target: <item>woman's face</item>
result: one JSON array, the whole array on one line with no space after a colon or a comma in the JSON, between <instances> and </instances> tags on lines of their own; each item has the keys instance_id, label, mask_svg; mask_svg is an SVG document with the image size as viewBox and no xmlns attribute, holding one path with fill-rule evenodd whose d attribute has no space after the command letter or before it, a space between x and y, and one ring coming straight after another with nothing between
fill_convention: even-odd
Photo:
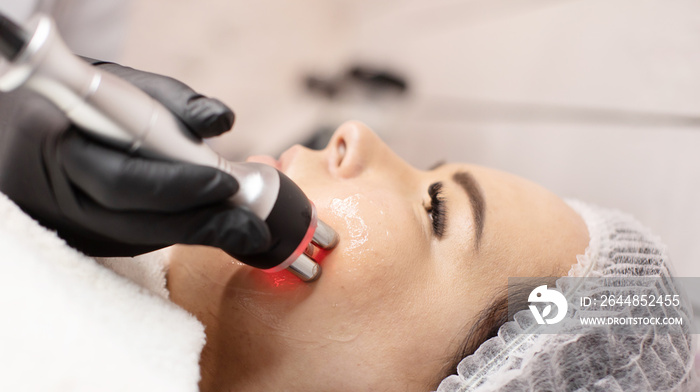
<instances>
[{"instance_id":1,"label":"woman's face","mask_svg":"<svg viewBox=\"0 0 700 392\"><path fill-rule=\"evenodd\" d=\"M340 234L340 243L321 263L323 271L319 280L307 285L286 271L271 275L240 264L222 251L203 247L180 247L174 251L168 282L172 300L197 316L206 326L207 344L202 355L202 389L261 390L360 390L429 390L457 350L477 314L490 303L496 290L507 285L507 277L563 276L589 243L586 225L561 199L535 184L503 172L467 164L447 164L426 172L412 167L395 155L374 133L361 123L351 122L340 126L324 151L313 151L296 146L285 152L278 161L263 157L253 157L249 160L273 164L295 181L318 208L318 216Z\"/></svg>"}]
</instances>

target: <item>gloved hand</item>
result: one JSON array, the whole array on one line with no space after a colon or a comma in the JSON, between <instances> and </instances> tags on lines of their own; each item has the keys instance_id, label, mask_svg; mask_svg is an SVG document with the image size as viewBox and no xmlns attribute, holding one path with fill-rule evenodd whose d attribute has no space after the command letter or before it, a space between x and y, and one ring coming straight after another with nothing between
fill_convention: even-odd
<instances>
[{"instance_id":1,"label":"gloved hand","mask_svg":"<svg viewBox=\"0 0 700 392\"><path fill-rule=\"evenodd\" d=\"M72 246L92 256L132 256L177 243L210 245L234 254L262 253L269 245L270 235L265 223L245 208L235 208L226 200L238 190L238 182L229 175L209 167L155 160L129 154L102 144L81 132L52 103L35 93L20 89L11 93L0 95L0 190L44 226L54 230ZM230 129L234 120L234 113L220 101L202 96L183 84L171 78L139 71L112 63L94 62L101 69L115 74L140 88L167 107L198 137L218 136Z\"/></svg>"}]
</instances>

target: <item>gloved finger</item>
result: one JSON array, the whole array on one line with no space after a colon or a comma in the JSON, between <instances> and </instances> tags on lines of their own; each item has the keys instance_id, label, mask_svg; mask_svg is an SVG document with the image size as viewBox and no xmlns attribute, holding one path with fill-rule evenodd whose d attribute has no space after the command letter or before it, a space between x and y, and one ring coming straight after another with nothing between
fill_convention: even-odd
<instances>
[{"instance_id":1,"label":"gloved finger","mask_svg":"<svg viewBox=\"0 0 700 392\"><path fill-rule=\"evenodd\" d=\"M112 63L98 63L99 67L124 79L135 85L160 102L178 117L196 134L203 138L218 136L231 129L234 123L235 117L233 111L217 99L205 97L178 80L165 76L137 70Z\"/></svg>"},{"instance_id":2,"label":"gloved finger","mask_svg":"<svg viewBox=\"0 0 700 392\"><path fill-rule=\"evenodd\" d=\"M63 240L65 241L72 247L79 250L87 255L95 257L132 257L167 247L172 244L150 244L146 245L140 244L134 245L120 242L99 234L92 231L84 230L71 226L67 227L62 227L59 225L56 229Z\"/></svg>"},{"instance_id":3,"label":"gloved finger","mask_svg":"<svg viewBox=\"0 0 700 392\"><path fill-rule=\"evenodd\" d=\"M207 245L219 248L231 254L245 255L263 252L269 248L271 239L269 230L263 221L246 208L236 207L229 203L223 203L176 214L129 212L118 213L105 209L89 200L81 200L83 222L92 230L114 240L133 245L169 245L178 243L187 244Z\"/></svg>"},{"instance_id":4,"label":"gloved finger","mask_svg":"<svg viewBox=\"0 0 700 392\"><path fill-rule=\"evenodd\" d=\"M49 144L51 140L71 126L70 122L60 110L45 98L29 90L21 88L10 93L0 95L0 192L4 193L36 219L40 216L53 215L57 208L51 183L48 179L47 168L53 166L56 162L43 160L42 147Z\"/></svg>"},{"instance_id":5,"label":"gloved finger","mask_svg":"<svg viewBox=\"0 0 700 392\"><path fill-rule=\"evenodd\" d=\"M63 135L58 148L62 165L71 182L101 205L110 209L122 211L131 210L167 212L178 212L224 200L232 196L238 189L238 182L231 176L214 168L184 163L152 160L130 155L126 153L103 146L72 129Z\"/></svg>"},{"instance_id":6,"label":"gloved finger","mask_svg":"<svg viewBox=\"0 0 700 392\"><path fill-rule=\"evenodd\" d=\"M178 241L182 243L207 245L219 248L232 255L245 255L263 252L269 248L271 240L271 235L267 226L263 221L246 208L234 208L212 215L202 225L193 224L190 231Z\"/></svg>"},{"instance_id":7,"label":"gloved finger","mask_svg":"<svg viewBox=\"0 0 700 392\"><path fill-rule=\"evenodd\" d=\"M59 133L70 127L70 121L61 110L46 98L28 89L20 88L16 90L8 93L0 93L0 130L18 129L18 134L24 134L28 132L35 135L41 135L49 133ZM9 135L10 131L0 132L2 135Z\"/></svg>"}]
</instances>

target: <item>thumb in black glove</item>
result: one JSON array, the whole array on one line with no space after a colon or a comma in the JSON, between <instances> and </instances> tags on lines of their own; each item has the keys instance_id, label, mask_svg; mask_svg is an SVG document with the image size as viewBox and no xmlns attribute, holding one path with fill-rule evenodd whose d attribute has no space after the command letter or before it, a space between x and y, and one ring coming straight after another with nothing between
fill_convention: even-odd
<instances>
[{"instance_id":1,"label":"thumb in black glove","mask_svg":"<svg viewBox=\"0 0 700 392\"><path fill-rule=\"evenodd\" d=\"M239 189L236 180L227 174L212 168L183 163L155 160L129 154L102 144L83 134L50 102L30 91L19 90L11 93L0 95L0 191L6 194L27 213L49 228L53 229L72 246L92 256L132 256L177 243L210 245L238 255L262 252L269 246L270 235L265 223L247 209L235 207L227 200ZM230 129L234 120L233 112L220 101L202 96L182 83L171 78L135 70L115 64L95 62L97 66L130 82L158 100L178 117L196 137L208 137L220 135Z\"/></svg>"}]
</instances>

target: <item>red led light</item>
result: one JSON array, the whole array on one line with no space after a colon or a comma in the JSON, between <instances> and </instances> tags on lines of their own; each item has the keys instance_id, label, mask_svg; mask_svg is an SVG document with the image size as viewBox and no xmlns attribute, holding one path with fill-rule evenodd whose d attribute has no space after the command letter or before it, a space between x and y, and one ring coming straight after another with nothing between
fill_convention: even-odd
<instances>
[{"instance_id":1,"label":"red led light","mask_svg":"<svg viewBox=\"0 0 700 392\"><path fill-rule=\"evenodd\" d=\"M293 288L305 283L286 269L278 272L272 273L265 273L267 279L273 287L280 289L289 288Z\"/></svg>"}]
</instances>

